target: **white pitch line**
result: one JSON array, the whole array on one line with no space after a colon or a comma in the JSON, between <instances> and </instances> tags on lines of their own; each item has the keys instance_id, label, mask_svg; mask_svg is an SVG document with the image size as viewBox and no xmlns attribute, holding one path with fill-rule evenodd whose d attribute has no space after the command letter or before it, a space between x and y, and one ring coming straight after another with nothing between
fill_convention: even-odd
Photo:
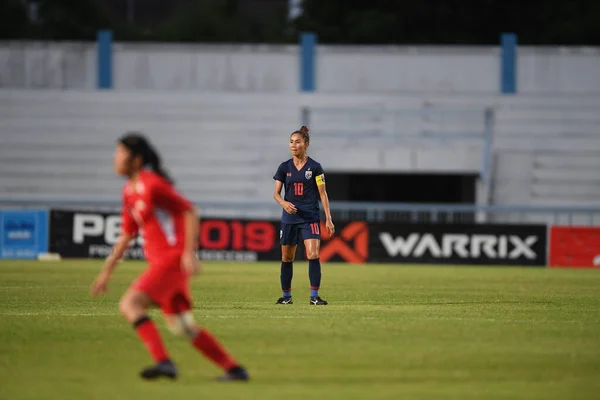
<instances>
[{"instance_id":1,"label":"white pitch line","mask_svg":"<svg viewBox=\"0 0 600 400\"><path fill-rule=\"evenodd\" d=\"M57 289L72 288L85 289L89 289L89 286L81 285L64 285L60 286L54 285L45 285L47 286L39 285L30 285L28 286L0 286L0 290L9 289L18 289L16 290L23 289Z\"/></svg>"},{"instance_id":2,"label":"white pitch line","mask_svg":"<svg viewBox=\"0 0 600 400\"><path fill-rule=\"evenodd\" d=\"M13 313L7 312L9 313L0 313L0 316L49 316L56 317L69 316L76 317L99 316L117 316L120 314L112 313L38 313L34 312L30 313L16 313L18 312Z\"/></svg>"},{"instance_id":3,"label":"white pitch line","mask_svg":"<svg viewBox=\"0 0 600 400\"><path fill-rule=\"evenodd\" d=\"M566 320L557 321L549 320L524 320L502 319L478 318L444 317L432 317L420 316L401 319L396 319L399 321L421 320L442 321L482 322L509 323L550 323L554 324L561 323L600 323L600 321L588 321ZM207 319L312 319L321 318L321 314L312 316L308 315L301 316L287 315L255 316L257 315L203 315L195 314L198 320ZM120 313L51 313L29 312L0 312L0 316L24 316L71 317L100 317L105 316L120 317ZM389 320L389 318L362 317L358 319L371 321L378 320Z\"/></svg>"},{"instance_id":4,"label":"white pitch line","mask_svg":"<svg viewBox=\"0 0 600 400\"><path fill-rule=\"evenodd\" d=\"M51 313L29 312L0 312L0 316L38 316L61 317L84 317L107 316L121 316L117 313ZM319 316L255 316L249 315L245 316L235 315L194 315L200 319L260 319L264 318L275 319L295 319L316 318Z\"/></svg>"}]
</instances>

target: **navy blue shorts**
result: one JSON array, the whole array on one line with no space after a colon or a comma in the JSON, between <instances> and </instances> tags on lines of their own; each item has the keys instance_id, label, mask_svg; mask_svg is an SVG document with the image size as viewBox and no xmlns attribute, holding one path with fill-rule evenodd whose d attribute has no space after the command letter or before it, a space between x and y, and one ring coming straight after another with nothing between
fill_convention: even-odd
<instances>
[{"instance_id":1,"label":"navy blue shorts","mask_svg":"<svg viewBox=\"0 0 600 400\"><path fill-rule=\"evenodd\" d=\"M280 233L280 245L297 245L301 235L302 240L313 239L320 239L320 221L310 223L288 224L282 223Z\"/></svg>"}]
</instances>

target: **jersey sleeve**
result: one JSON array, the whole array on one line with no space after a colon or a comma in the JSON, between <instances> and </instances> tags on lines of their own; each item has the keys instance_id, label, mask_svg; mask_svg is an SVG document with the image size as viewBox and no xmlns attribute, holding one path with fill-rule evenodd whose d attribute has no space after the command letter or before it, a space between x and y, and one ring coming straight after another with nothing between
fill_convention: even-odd
<instances>
[{"instance_id":1,"label":"jersey sleeve","mask_svg":"<svg viewBox=\"0 0 600 400\"><path fill-rule=\"evenodd\" d=\"M318 163L314 170L315 176L315 181L317 185L317 186L321 186L325 184L325 176L324 171L321 165L319 164Z\"/></svg>"},{"instance_id":2,"label":"jersey sleeve","mask_svg":"<svg viewBox=\"0 0 600 400\"><path fill-rule=\"evenodd\" d=\"M283 183L285 183L286 174L285 167L285 163L281 163L283 164L280 164L274 176L273 175L273 179L279 181Z\"/></svg>"},{"instance_id":3,"label":"jersey sleeve","mask_svg":"<svg viewBox=\"0 0 600 400\"><path fill-rule=\"evenodd\" d=\"M162 208L172 213L179 214L189 210L192 208L192 204L176 190L173 185L162 179L153 179L151 186L151 193L152 203L160 208Z\"/></svg>"}]
</instances>

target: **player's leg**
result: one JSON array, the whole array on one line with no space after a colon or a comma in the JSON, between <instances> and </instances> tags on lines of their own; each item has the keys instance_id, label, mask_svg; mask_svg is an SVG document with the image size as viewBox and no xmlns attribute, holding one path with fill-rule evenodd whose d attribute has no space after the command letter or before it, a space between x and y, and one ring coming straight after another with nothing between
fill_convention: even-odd
<instances>
[{"instance_id":1,"label":"player's leg","mask_svg":"<svg viewBox=\"0 0 600 400\"><path fill-rule=\"evenodd\" d=\"M171 378L177 377L177 369L168 355L159 332L148 315L148 310L153 303L159 305L169 298L173 290L172 283L169 279L170 269L164 267L174 262L180 263L180 256L166 254L164 259L147 270L133 283L121 301L121 311L136 328L138 334L155 360L156 364L142 370L141 377L145 379L154 379L164 376ZM137 303L135 299L144 300L143 307L131 307Z\"/></svg>"},{"instance_id":2,"label":"player's leg","mask_svg":"<svg viewBox=\"0 0 600 400\"><path fill-rule=\"evenodd\" d=\"M315 305L327 305L328 303L319 296L319 291L322 277L320 259L319 260L320 240L320 231L319 222L317 221L312 223L306 224L302 227L302 235L304 242L306 253L309 263L309 272L310 288L311 292L310 297L310 304Z\"/></svg>"},{"instance_id":3,"label":"player's leg","mask_svg":"<svg viewBox=\"0 0 600 400\"><path fill-rule=\"evenodd\" d=\"M178 281L178 285L173 284L173 287L179 286L178 290L174 292L169 302L161 303L161 308L170 331L175 335L187 338L193 346L203 355L225 371L225 375L219 379L224 380L240 380L245 381L249 379L248 373L227 351L208 330L196 324L191 309L192 302L188 287L187 278L180 274L173 279Z\"/></svg>"},{"instance_id":4,"label":"player's leg","mask_svg":"<svg viewBox=\"0 0 600 400\"><path fill-rule=\"evenodd\" d=\"M163 376L174 378L178 375L175 365L171 362L159 332L155 324L148 315L148 310L154 302L151 296L142 289L138 289L138 285L148 286L150 280L145 273L135 284L130 287L122 297L119 306L120 311L133 326L140 338L155 361L157 365L144 369L141 373L141 377L147 379L153 379Z\"/></svg>"},{"instance_id":5,"label":"player's leg","mask_svg":"<svg viewBox=\"0 0 600 400\"><path fill-rule=\"evenodd\" d=\"M280 240L282 256L280 279L283 296L277 300L276 304L293 304L291 288L293 276L293 264L299 239L298 225L283 224L282 222L280 234Z\"/></svg>"}]
</instances>

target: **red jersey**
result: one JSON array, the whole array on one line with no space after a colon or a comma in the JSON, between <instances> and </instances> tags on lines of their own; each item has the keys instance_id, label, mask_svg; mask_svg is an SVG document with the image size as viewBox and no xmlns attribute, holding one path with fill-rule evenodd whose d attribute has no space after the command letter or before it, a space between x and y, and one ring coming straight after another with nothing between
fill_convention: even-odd
<instances>
[{"instance_id":1,"label":"red jersey","mask_svg":"<svg viewBox=\"0 0 600 400\"><path fill-rule=\"evenodd\" d=\"M183 213L192 208L191 203L186 199L174 188L172 184L158 174L144 169L140 174L136 183L127 182L123 187L122 196L123 206L121 214L123 232L133 236L143 232L143 245L146 258L151 265L163 258L166 252L178 251L182 252L184 248L185 230Z\"/></svg>"}]
</instances>

